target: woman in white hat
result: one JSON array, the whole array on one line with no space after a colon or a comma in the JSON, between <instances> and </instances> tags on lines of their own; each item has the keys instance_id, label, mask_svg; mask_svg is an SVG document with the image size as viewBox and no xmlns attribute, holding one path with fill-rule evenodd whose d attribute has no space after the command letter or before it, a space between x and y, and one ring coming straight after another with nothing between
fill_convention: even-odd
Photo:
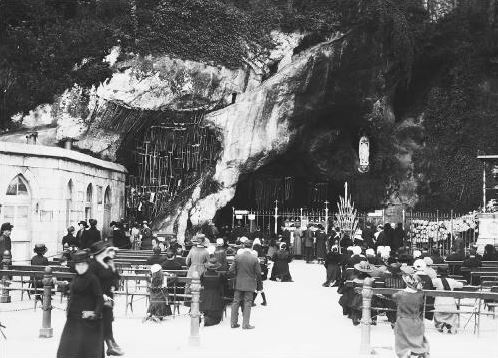
<instances>
[{"instance_id":1,"label":"woman in white hat","mask_svg":"<svg viewBox=\"0 0 498 358\"><path fill-rule=\"evenodd\" d=\"M191 239L193 246L190 250L188 255L186 259L186 264L188 268L187 277L190 278L193 276L194 271L198 272L200 277L204 273L205 269L205 265L209 259L210 255L204 244L204 240L205 236L200 234Z\"/></svg>"},{"instance_id":2,"label":"woman in white hat","mask_svg":"<svg viewBox=\"0 0 498 358\"><path fill-rule=\"evenodd\" d=\"M419 357L429 357L429 345L425 335L425 329L423 313L424 299L424 294L422 291L422 283L419 277L411 267L406 266L402 266L401 269L403 273L403 280L407 287L403 290L392 295L397 304L397 316L394 329L395 343L395 350L396 356L400 358Z\"/></svg>"},{"instance_id":3,"label":"woman in white hat","mask_svg":"<svg viewBox=\"0 0 498 358\"><path fill-rule=\"evenodd\" d=\"M171 307L168 304L168 300L167 287L163 287L164 278L164 274L161 265L155 264L150 267L151 274L149 290L150 294L150 300L149 307L147 311L147 316L145 320L152 320L157 323L165 318L163 317L172 315Z\"/></svg>"},{"instance_id":4,"label":"woman in white hat","mask_svg":"<svg viewBox=\"0 0 498 358\"><path fill-rule=\"evenodd\" d=\"M435 289L433 285L431 277L426 272L427 267L426 262L422 259L418 259L414 261L413 267L415 270L415 272L420 279L422 284L422 288L425 290L433 290ZM434 305L435 297L426 297L426 305L425 318L429 320L433 320L434 314L433 309L434 311Z\"/></svg>"}]
</instances>

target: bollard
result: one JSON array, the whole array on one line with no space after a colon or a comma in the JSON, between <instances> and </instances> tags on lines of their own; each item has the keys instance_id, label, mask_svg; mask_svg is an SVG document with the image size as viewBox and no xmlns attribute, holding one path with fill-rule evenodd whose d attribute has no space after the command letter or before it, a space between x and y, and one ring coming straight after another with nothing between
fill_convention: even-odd
<instances>
[{"instance_id":1,"label":"bollard","mask_svg":"<svg viewBox=\"0 0 498 358\"><path fill-rule=\"evenodd\" d=\"M190 287L192 298L190 311L191 323L189 342L190 346L199 346L200 344L199 325L200 327L200 315L199 306L201 285L200 282L200 276L198 272L194 270Z\"/></svg>"},{"instance_id":2,"label":"bollard","mask_svg":"<svg viewBox=\"0 0 498 358\"><path fill-rule=\"evenodd\" d=\"M371 278L365 278L363 283L362 296L362 311L361 328L361 332L360 355L371 355L372 351L370 341L371 319L371 302L373 294L372 285L374 280Z\"/></svg>"},{"instance_id":3,"label":"bollard","mask_svg":"<svg viewBox=\"0 0 498 358\"><path fill-rule=\"evenodd\" d=\"M6 288L9 286L8 280L9 282L9 277L7 274L3 274L1 279L2 285L2 292L0 298L0 303L10 303L11 301L10 291ZM9 270L9 265L10 267L12 257L10 252L7 249L3 254L2 265L2 269L5 270Z\"/></svg>"},{"instance_id":4,"label":"bollard","mask_svg":"<svg viewBox=\"0 0 498 358\"><path fill-rule=\"evenodd\" d=\"M53 329L51 326L51 315L52 307L51 303L52 295L52 270L50 267L46 267L44 277L42 281L43 283L43 301L42 308L43 312L42 325L39 335L40 338L51 338L53 335Z\"/></svg>"}]
</instances>

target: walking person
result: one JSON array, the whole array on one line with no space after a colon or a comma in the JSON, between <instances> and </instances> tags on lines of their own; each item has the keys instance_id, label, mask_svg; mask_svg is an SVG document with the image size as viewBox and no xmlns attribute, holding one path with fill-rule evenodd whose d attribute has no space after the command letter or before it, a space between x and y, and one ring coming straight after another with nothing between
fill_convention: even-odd
<instances>
[{"instance_id":1,"label":"walking person","mask_svg":"<svg viewBox=\"0 0 498 358\"><path fill-rule=\"evenodd\" d=\"M242 302L243 304L243 320L242 329L251 329L256 328L250 324L250 316L254 290L255 291L261 291L261 287L258 287L258 283L261 283L261 270L258 258L252 253L252 243L248 241L244 244L245 248L240 254L236 256L229 270L229 274L235 277L235 290L231 313L231 328L237 328L241 326L238 323L238 312Z\"/></svg>"},{"instance_id":2,"label":"walking person","mask_svg":"<svg viewBox=\"0 0 498 358\"><path fill-rule=\"evenodd\" d=\"M104 344L103 337L102 311L104 302L102 290L98 278L89 271L89 256L87 252L79 250L75 252L72 257L76 274L70 285L70 293L66 312L67 319L61 337L57 353L57 358L104 358L103 353L103 348Z\"/></svg>"},{"instance_id":3,"label":"walking person","mask_svg":"<svg viewBox=\"0 0 498 358\"><path fill-rule=\"evenodd\" d=\"M99 280L103 292L104 306L102 310L103 318L103 334L107 347L107 355L111 355L120 356L125 354L116 342L113 335L112 323L114 319L113 311L114 301L114 292L118 286L120 276L116 269L113 259L117 248L110 246L108 242L98 241L91 246L90 251L93 256L93 259L90 263L90 270Z\"/></svg>"},{"instance_id":4,"label":"walking person","mask_svg":"<svg viewBox=\"0 0 498 358\"><path fill-rule=\"evenodd\" d=\"M403 266L401 269L403 273L403 280L407 287L402 291L397 292L392 296L397 304L397 315L394 329L395 341L395 352L397 357L402 358L407 358L412 356L425 357L429 357L429 344L425 336L425 329L423 313L424 299L424 294L422 291L422 282L411 267Z\"/></svg>"}]
</instances>

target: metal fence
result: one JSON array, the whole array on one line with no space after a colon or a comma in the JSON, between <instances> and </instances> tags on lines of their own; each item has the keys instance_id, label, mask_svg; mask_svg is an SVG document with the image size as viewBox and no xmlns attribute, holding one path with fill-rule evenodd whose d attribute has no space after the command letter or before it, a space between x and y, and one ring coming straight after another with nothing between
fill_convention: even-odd
<instances>
[{"instance_id":1,"label":"metal fence","mask_svg":"<svg viewBox=\"0 0 498 358\"><path fill-rule=\"evenodd\" d=\"M462 246L466 252L476 243L478 232L478 224L475 213L458 214L452 211L448 212L419 212L403 210L402 215L392 224L402 223L406 236L406 241L413 250L426 250L432 254L434 250L439 250L442 255L449 255L455 245ZM278 208L263 210L248 209L242 210L233 209L233 225L243 225L248 227L253 231L258 227L264 232L271 235L280 232L283 227L297 225L320 224L329 231L336 226L336 212L330 210L325 204L323 209L308 209L302 208L298 209ZM376 227L384 224L393 218L381 210L382 214L373 215L363 212L357 212L358 228L363 230L370 226Z\"/></svg>"}]
</instances>

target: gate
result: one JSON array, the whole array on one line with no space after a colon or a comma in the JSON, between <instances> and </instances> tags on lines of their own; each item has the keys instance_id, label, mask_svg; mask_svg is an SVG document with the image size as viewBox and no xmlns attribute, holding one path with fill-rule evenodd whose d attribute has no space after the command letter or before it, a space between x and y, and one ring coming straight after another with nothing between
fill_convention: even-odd
<instances>
[{"instance_id":1,"label":"gate","mask_svg":"<svg viewBox=\"0 0 498 358\"><path fill-rule=\"evenodd\" d=\"M310 224L321 225L327 230L333 227L333 214L329 212L328 203L326 201L323 209L291 208L279 208L277 203L274 209L239 209L233 208L232 222L232 226L239 225L249 226L251 232L256 231L258 227L262 232L270 235L277 234L285 227L289 227L297 225L301 227L305 227Z\"/></svg>"}]
</instances>

